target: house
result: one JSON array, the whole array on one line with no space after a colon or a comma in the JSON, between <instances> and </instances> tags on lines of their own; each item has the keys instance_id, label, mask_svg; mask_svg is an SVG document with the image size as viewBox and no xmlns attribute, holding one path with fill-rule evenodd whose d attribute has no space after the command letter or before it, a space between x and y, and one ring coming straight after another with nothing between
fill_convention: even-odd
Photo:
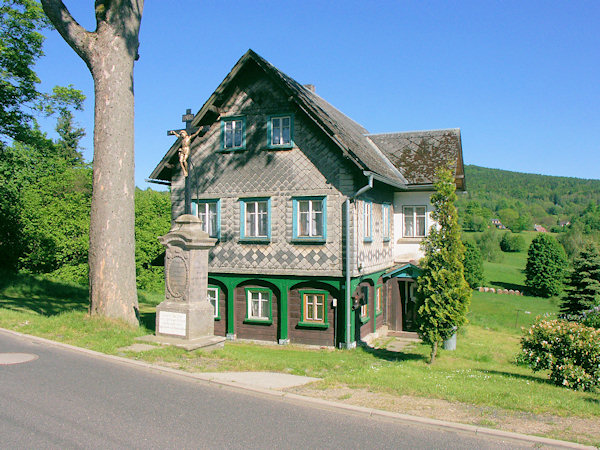
<instances>
[{"instance_id":1,"label":"house","mask_svg":"<svg viewBox=\"0 0 600 450\"><path fill-rule=\"evenodd\" d=\"M465 190L460 129L400 133L372 134L317 95L312 85L301 85L249 49L192 119L191 130L201 130L191 144L188 178L183 176L178 160L179 138L150 175L151 180L171 185L172 218L191 211L202 219L204 229L219 241L209 254L209 296L215 308L215 333L233 339L253 339L351 348L384 326L396 331L414 328L414 281L419 274L420 244L432 224L430 196L433 191L433 173L439 165L450 163L455 171L457 190Z\"/></svg>"},{"instance_id":2,"label":"house","mask_svg":"<svg viewBox=\"0 0 600 450\"><path fill-rule=\"evenodd\" d=\"M534 224L534 230L537 232L547 233L547 229L543 226L538 224Z\"/></svg>"},{"instance_id":3,"label":"house","mask_svg":"<svg viewBox=\"0 0 600 450\"><path fill-rule=\"evenodd\" d=\"M506 229L506 227L501 223L500 219L494 218L492 218L491 221L492 225L499 229Z\"/></svg>"}]
</instances>

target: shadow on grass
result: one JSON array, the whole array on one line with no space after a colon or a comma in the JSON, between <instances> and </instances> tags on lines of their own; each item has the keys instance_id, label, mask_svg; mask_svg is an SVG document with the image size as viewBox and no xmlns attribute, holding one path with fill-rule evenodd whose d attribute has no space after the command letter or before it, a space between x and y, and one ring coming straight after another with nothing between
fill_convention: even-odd
<instances>
[{"instance_id":1,"label":"shadow on grass","mask_svg":"<svg viewBox=\"0 0 600 450\"><path fill-rule=\"evenodd\" d=\"M509 372L503 371L491 370L487 370L480 369L482 370L477 370L483 374L487 374L498 375L510 378L512 378L539 383L554 385L549 379L538 377L531 375L527 375Z\"/></svg>"},{"instance_id":2,"label":"shadow on grass","mask_svg":"<svg viewBox=\"0 0 600 450\"><path fill-rule=\"evenodd\" d=\"M518 290L522 292L523 292L527 290L527 286L513 283L509 283L500 281L490 281L490 284L501 287L501 288L511 290L509 289Z\"/></svg>"},{"instance_id":3,"label":"shadow on grass","mask_svg":"<svg viewBox=\"0 0 600 450\"><path fill-rule=\"evenodd\" d=\"M156 322L156 313L155 311L149 312L151 311L140 311L140 325L142 325L147 329L152 332L155 332Z\"/></svg>"},{"instance_id":4,"label":"shadow on grass","mask_svg":"<svg viewBox=\"0 0 600 450\"><path fill-rule=\"evenodd\" d=\"M400 351L393 351L385 349L379 348L375 348L367 346L361 346L360 348L366 353L370 354L377 358L385 360L391 362L398 362L405 361L416 360L429 361L426 357L422 355L413 353L407 353Z\"/></svg>"},{"instance_id":5,"label":"shadow on grass","mask_svg":"<svg viewBox=\"0 0 600 450\"><path fill-rule=\"evenodd\" d=\"M52 316L68 311L87 311L89 303L89 295L87 286L83 286L47 280L24 274L9 274L3 271L0 275L0 307L15 310L28 310L41 315Z\"/></svg>"}]
</instances>

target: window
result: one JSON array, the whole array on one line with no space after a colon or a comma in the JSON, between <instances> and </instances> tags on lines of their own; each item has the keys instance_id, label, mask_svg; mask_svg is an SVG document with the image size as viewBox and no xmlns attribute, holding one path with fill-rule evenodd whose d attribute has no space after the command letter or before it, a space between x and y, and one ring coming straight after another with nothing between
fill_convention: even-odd
<instances>
[{"instance_id":1,"label":"window","mask_svg":"<svg viewBox=\"0 0 600 450\"><path fill-rule=\"evenodd\" d=\"M424 237L426 234L426 206L406 206L403 208L404 222L404 228L403 237Z\"/></svg>"},{"instance_id":2,"label":"window","mask_svg":"<svg viewBox=\"0 0 600 450\"><path fill-rule=\"evenodd\" d=\"M377 286L375 290L375 307L376 313L377 315L381 313L382 311L382 303L383 299L382 298L383 290L383 286Z\"/></svg>"},{"instance_id":3,"label":"window","mask_svg":"<svg viewBox=\"0 0 600 450\"><path fill-rule=\"evenodd\" d=\"M361 319L368 319L368 303L363 303L365 304L361 304L360 309L360 313Z\"/></svg>"},{"instance_id":4,"label":"window","mask_svg":"<svg viewBox=\"0 0 600 450\"><path fill-rule=\"evenodd\" d=\"M267 289L255 288L246 288L247 310L246 321L251 322L272 323L271 312L271 291Z\"/></svg>"},{"instance_id":5,"label":"window","mask_svg":"<svg viewBox=\"0 0 600 450\"><path fill-rule=\"evenodd\" d=\"M201 221L202 230L208 233L210 237L218 238L220 233L220 204L219 200L198 200L193 203L193 208L192 213L198 216Z\"/></svg>"},{"instance_id":6,"label":"window","mask_svg":"<svg viewBox=\"0 0 600 450\"><path fill-rule=\"evenodd\" d=\"M241 239L269 241L270 237L270 199L245 199L241 201Z\"/></svg>"},{"instance_id":7,"label":"window","mask_svg":"<svg viewBox=\"0 0 600 450\"><path fill-rule=\"evenodd\" d=\"M207 297L209 301L213 306L214 310L214 318L216 319L220 319L219 308L219 291L218 287L210 287L210 285L207 289Z\"/></svg>"},{"instance_id":8,"label":"window","mask_svg":"<svg viewBox=\"0 0 600 450\"><path fill-rule=\"evenodd\" d=\"M382 207L382 228L383 240L385 241L389 241L390 239L390 228L391 230L390 223L390 205L388 204L383 204Z\"/></svg>"},{"instance_id":9,"label":"window","mask_svg":"<svg viewBox=\"0 0 600 450\"><path fill-rule=\"evenodd\" d=\"M282 148L280 147L288 148L293 145L292 139L293 127L293 116L289 115L284 116L274 116L270 118L268 125L268 146L272 148Z\"/></svg>"},{"instance_id":10,"label":"window","mask_svg":"<svg viewBox=\"0 0 600 450\"><path fill-rule=\"evenodd\" d=\"M364 222L364 242L368 242L372 241L372 203L365 200L364 205L364 210L363 214Z\"/></svg>"},{"instance_id":11,"label":"window","mask_svg":"<svg viewBox=\"0 0 600 450\"><path fill-rule=\"evenodd\" d=\"M326 239L326 198L322 197L298 198L293 199L293 238L299 241L324 242Z\"/></svg>"},{"instance_id":12,"label":"window","mask_svg":"<svg viewBox=\"0 0 600 450\"><path fill-rule=\"evenodd\" d=\"M302 317L298 326L328 328L327 311L327 300L328 296L327 292L319 291L300 291L302 302Z\"/></svg>"},{"instance_id":13,"label":"window","mask_svg":"<svg viewBox=\"0 0 600 450\"><path fill-rule=\"evenodd\" d=\"M242 118L228 118L222 120L221 124L222 132L222 149L241 149L245 148L245 120Z\"/></svg>"}]
</instances>

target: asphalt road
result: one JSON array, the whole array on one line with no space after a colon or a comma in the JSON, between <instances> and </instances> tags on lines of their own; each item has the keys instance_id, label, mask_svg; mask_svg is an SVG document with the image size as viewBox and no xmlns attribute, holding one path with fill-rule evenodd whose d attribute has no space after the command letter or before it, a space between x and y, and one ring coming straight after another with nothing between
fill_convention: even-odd
<instances>
[{"instance_id":1,"label":"asphalt road","mask_svg":"<svg viewBox=\"0 0 600 450\"><path fill-rule=\"evenodd\" d=\"M246 449L295 448L301 449L324 448L406 448L467 449L516 448L524 444L421 426L400 424L390 420L367 417L343 411L334 411L284 400L265 397L258 394L210 385L179 376L161 373L10 335L0 332L0 353L30 353L40 356L34 361L11 365L0 365L0 448L26 448L31 449L66 448L242 448Z\"/></svg>"}]
</instances>

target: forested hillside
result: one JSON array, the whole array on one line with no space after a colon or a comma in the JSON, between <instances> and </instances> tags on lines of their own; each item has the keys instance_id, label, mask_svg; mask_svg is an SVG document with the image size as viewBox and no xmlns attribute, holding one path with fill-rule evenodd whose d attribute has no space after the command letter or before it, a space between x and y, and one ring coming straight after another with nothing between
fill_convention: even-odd
<instances>
[{"instance_id":1,"label":"forested hillside","mask_svg":"<svg viewBox=\"0 0 600 450\"><path fill-rule=\"evenodd\" d=\"M458 205L464 219L468 221L474 215L489 219L495 217L501 219L508 227L520 218L523 225L528 229L535 223L543 225L548 228L557 227L560 221L576 222L600 204L600 180L592 180L522 173L496 169L491 169L467 164L465 168L466 175L467 193L460 197Z\"/></svg>"}]
</instances>

